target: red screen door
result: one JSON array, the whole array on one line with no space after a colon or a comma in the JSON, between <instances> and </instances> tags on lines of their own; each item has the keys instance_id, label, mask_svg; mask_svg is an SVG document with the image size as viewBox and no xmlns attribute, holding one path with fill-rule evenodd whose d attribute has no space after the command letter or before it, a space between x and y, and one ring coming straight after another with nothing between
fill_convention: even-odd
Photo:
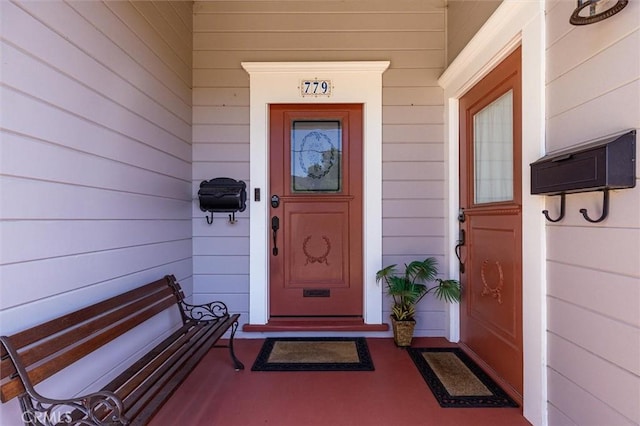
<instances>
[{"instance_id":1,"label":"red screen door","mask_svg":"<svg viewBox=\"0 0 640 426\"><path fill-rule=\"evenodd\" d=\"M464 291L461 307L461 345L473 356L521 402L523 389L522 317L522 236L521 189L521 53L519 48L460 99L460 226L466 240L463 251L464 271L460 276Z\"/></svg>"},{"instance_id":2,"label":"red screen door","mask_svg":"<svg viewBox=\"0 0 640 426\"><path fill-rule=\"evenodd\" d=\"M270 112L270 242L270 314L271 318L286 317L363 317L362 203L362 104L311 105L271 105Z\"/></svg>"}]
</instances>

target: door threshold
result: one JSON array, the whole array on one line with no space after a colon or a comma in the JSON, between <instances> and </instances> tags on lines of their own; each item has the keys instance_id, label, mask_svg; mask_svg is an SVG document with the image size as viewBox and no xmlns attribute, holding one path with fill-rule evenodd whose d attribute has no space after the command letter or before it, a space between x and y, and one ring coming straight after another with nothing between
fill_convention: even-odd
<instances>
[{"instance_id":1,"label":"door threshold","mask_svg":"<svg viewBox=\"0 0 640 426\"><path fill-rule=\"evenodd\" d=\"M242 332L270 332L293 331L307 332L310 331L353 331L372 332L389 331L389 325L385 323L381 324L365 324L362 319L312 319L300 318L292 319L288 318L286 319L270 319L267 324L262 325L248 324L244 324L242 328Z\"/></svg>"}]
</instances>

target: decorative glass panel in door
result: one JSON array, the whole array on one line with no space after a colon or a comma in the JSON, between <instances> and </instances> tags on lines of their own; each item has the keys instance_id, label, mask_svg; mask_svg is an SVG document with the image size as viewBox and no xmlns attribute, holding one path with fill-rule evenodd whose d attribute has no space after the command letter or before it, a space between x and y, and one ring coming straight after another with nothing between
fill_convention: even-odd
<instances>
[{"instance_id":1,"label":"decorative glass panel in door","mask_svg":"<svg viewBox=\"0 0 640 426\"><path fill-rule=\"evenodd\" d=\"M342 134L340 121L294 121L292 125L291 144L291 172L292 192L342 192Z\"/></svg>"}]
</instances>

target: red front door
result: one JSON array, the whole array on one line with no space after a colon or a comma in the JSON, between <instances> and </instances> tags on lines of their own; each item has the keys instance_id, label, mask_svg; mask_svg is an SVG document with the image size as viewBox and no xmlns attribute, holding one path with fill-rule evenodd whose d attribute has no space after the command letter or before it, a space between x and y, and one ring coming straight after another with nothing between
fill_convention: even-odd
<instances>
[{"instance_id":1,"label":"red front door","mask_svg":"<svg viewBox=\"0 0 640 426\"><path fill-rule=\"evenodd\" d=\"M363 317L362 243L362 105L317 105L271 105L270 110L270 239L270 318L303 317Z\"/></svg>"},{"instance_id":2,"label":"red front door","mask_svg":"<svg viewBox=\"0 0 640 426\"><path fill-rule=\"evenodd\" d=\"M461 308L461 345L474 357L517 399L522 401L523 383L522 276L521 149L521 53L519 48L460 99L460 182L461 230L464 234L465 245L462 254L464 272L460 274L464 292Z\"/></svg>"}]
</instances>

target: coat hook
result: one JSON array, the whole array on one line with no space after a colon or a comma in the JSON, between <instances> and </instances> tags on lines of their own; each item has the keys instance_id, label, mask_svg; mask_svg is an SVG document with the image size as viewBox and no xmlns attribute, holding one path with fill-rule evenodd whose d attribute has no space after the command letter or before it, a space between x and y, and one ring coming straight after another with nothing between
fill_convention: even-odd
<instances>
[{"instance_id":1,"label":"coat hook","mask_svg":"<svg viewBox=\"0 0 640 426\"><path fill-rule=\"evenodd\" d=\"M206 219L208 224L211 225L213 222L213 212L211 212L211 216L209 217L207 214Z\"/></svg>"},{"instance_id":2,"label":"coat hook","mask_svg":"<svg viewBox=\"0 0 640 426\"><path fill-rule=\"evenodd\" d=\"M604 189L602 214L599 218L594 220L589 217L587 213L587 209L579 209L586 221L593 223L597 223L603 221L607 217L609 209L609 189Z\"/></svg>"},{"instance_id":3,"label":"coat hook","mask_svg":"<svg viewBox=\"0 0 640 426\"><path fill-rule=\"evenodd\" d=\"M555 219L551 219L549 215L549 211L547 210L543 210L542 212L547 220L551 222L558 222L564 218L565 214L565 193L561 193L560 196L561 196L560 213L559 217Z\"/></svg>"}]
</instances>

